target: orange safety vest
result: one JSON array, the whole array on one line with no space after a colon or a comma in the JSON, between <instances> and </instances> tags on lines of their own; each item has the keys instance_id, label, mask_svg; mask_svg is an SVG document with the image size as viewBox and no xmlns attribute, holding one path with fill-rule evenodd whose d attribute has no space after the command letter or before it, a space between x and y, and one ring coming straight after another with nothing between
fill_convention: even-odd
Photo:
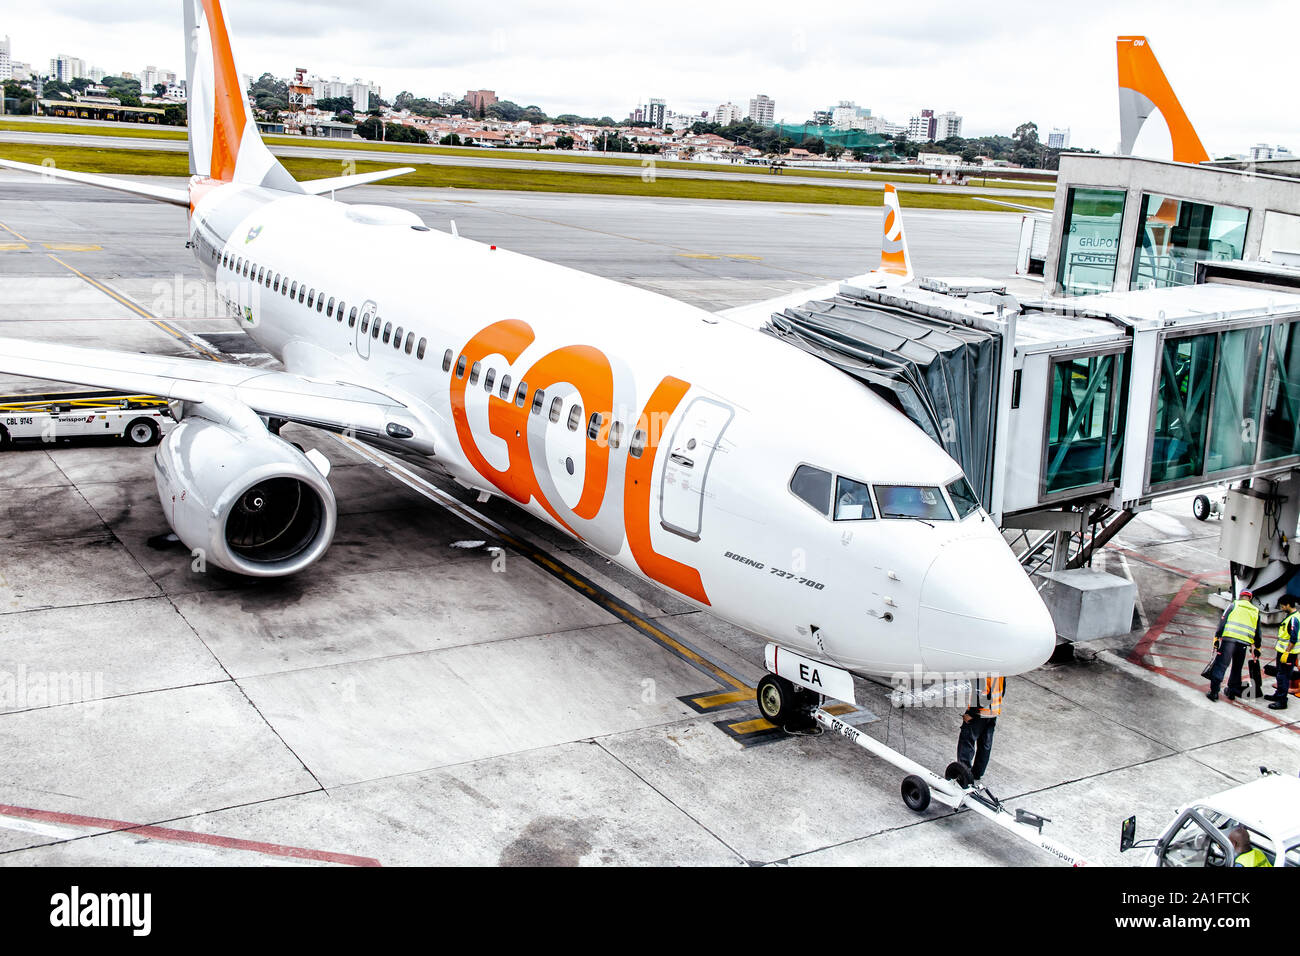
<instances>
[{"instance_id":1,"label":"orange safety vest","mask_svg":"<svg viewBox=\"0 0 1300 956\"><path fill-rule=\"evenodd\" d=\"M982 692L977 689L976 697L980 717L996 717L1000 716L1005 688L1005 677L989 677L984 679Z\"/></svg>"}]
</instances>

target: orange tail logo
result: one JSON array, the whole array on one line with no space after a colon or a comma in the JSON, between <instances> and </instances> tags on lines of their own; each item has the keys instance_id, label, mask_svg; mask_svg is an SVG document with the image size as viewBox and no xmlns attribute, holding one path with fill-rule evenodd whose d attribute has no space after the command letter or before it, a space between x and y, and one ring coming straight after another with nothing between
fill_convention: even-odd
<instances>
[{"instance_id":1,"label":"orange tail logo","mask_svg":"<svg viewBox=\"0 0 1300 956\"><path fill-rule=\"evenodd\" d=\"M1167 124L1172 141L1174 161L1194 164L1207 161L1209 157L1145 38L1138 36L1122 36L1117 39L1118 81L1121 124L1121 154L1130 155L1141 127L1152 112L1157 108Z\"/></svg>"}]
</instances>

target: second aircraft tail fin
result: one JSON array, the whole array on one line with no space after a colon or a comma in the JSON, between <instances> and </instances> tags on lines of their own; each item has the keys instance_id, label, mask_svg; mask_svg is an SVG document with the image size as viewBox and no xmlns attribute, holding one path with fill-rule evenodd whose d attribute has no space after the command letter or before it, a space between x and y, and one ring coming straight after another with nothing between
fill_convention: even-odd
<instances>
[{"instance_id":1,"label":"second aircraft tail fin","mask_svg":"<svg viewBox=\"0 0 1300 956\"><path fill-rule=\"evenodd\" d=\"M1122 36L1117 38L1117 52L1121 139L1120 151L1124 156L1131 153L1141 127L1152 112L1158 109L1170 132L1174 161L1194 164L1207 161L1209 157L1200 139L1178 100L1145 37L1139 36Z\"/></svg>"}]
</instances>

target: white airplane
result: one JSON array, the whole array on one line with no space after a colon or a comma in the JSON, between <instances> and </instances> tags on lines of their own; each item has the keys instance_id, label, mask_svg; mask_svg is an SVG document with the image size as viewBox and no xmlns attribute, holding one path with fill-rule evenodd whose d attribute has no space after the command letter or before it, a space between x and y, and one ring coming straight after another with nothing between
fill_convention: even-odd
<instances>
[{"instance_id":1,"label":"white airplane","mask_svg":"<svg viewBox=\"0 0 1300 956\"><path fill-rule=\"evenodd\" d=\"M264 577L301 573L323 556L335 531L336 509L323 455L301 451L274 433L286 421L342 432L424 464L485 495L501 495L634 573L784 649L866 676L907 672L1014 675L1043 664L1054 648L1054 628L1043 603L952 459L902 415L849 376L742 323L781 306L780 300L737 310L734 322L669 298L428 228L412 213L392 207L342 204L320 195L406 170L296 183L260 140L236 70L219 0L186 0L191 179L184 191L5 161L4 166L121 190L189 207L189 239L204 275L233 288L230 304L248 335L283 364L285 371L0 338L0 372L179 399L181 423L160 444L155 472L163 513L181 541L227 571ZM895 193L888 193L883 268L858 280L900 283L912 277Z\"/></svg>"}]
</instances>

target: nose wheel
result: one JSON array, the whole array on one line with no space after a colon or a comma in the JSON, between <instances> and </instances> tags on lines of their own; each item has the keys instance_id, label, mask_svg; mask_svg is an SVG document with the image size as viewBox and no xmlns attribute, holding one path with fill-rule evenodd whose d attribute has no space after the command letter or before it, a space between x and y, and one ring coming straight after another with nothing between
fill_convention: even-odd
<instances>
[{"instance_id":1,"label":"nose wheel","mask_svg":"<svg viewBox=\"0 0 1300 956\"><path fill-rule=\"evenodd\" d=\"M777 727L784 728L788 725L803 725L812 723L810 714L820 701L817 694L795 685L788 679L768 673L759 683L756 690L756 698L760 712L764 718Z\"/></svg>"}]
</instances>

